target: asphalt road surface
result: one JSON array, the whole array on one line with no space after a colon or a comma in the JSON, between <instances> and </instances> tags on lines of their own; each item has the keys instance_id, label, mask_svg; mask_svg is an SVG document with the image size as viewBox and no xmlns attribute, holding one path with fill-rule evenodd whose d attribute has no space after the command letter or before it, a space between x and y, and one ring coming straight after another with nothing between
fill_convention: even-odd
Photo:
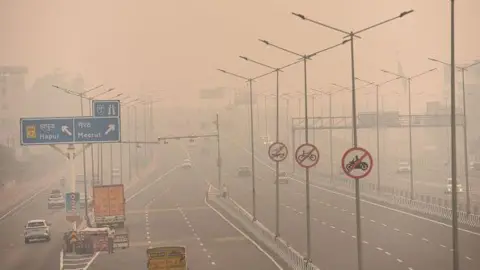
<instances>
[{"instance_id":1,"label":"asphalt road surface","mask_svg":"<svg viewBox=\"0 0 480 270\"><path fill-rule=\"evenodd\" d=\"M393 269L451 269L451 230L448 224L444 224L369 203L362 203L362 224L364 269L374 270ZM355 206L352 198L311 185L311 217L312 261L322 269L355 269L357 264L356 253L356 243ZM305 184L300 181L290 181L290 183L281 186L280 233L282 237L301 253L306 254L305 188ZM228 142L222 145L223 179L228 184L230 195L250 212L252 208L252 189L250 177L241 178L236 176L238 166L250 165L250 154L233 144ZM275 190L273 172L260 162L256 162L257 181L256 185L257 203L257 218L274 232L275 226ZM463 270L480 270L480 258L478 254L480 247L480 234L460 230L460 262ZM214 161L208 160L200 153L193 151L192 158L195 162L200 162L205 174L210 173L211 178L215 179Z\"/></svg>"},{"instance_id":2,"label":"asphalt road surface","mask_svg":"<svg viewBox=\"0 0 480 270\"><path fill-rule=\"evenodd\" d=\"M260 251L240 233L203 202L208 187L207 183L209 172L194 162L191 169L180 167L184 159L191 158L186 147L170 148L172 155L161 165L164 169L160 169L140 186L149 187L138 193L142 188L138 188L129 192L127 206L127 223L130 233L131 248L117 251L113 254L100 254L89 268L91 270L146 269L146 249L151 246L168 245L182 245L187 247L187 259L190 269L208 270L213 269L255 269L270 270L279 269L265 254ZM206 156L215 161L213 152Z\"/></svg>"}]
</instances>

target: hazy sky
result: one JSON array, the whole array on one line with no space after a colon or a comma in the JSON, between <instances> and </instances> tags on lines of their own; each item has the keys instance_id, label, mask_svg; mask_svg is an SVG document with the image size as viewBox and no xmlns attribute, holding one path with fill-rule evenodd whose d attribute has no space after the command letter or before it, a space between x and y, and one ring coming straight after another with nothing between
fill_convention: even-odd
<instances>
[{"instance_id":1,"label":"hazy sky","mask_svg":"<svg viewBox=\"0 0 480 270\"><path fill-rule=\"evenodd\" d=\"M296 57L261 44L257 39L261 38L299 53L308 53L325 48L342 41L342 34L298 19L289 13L294 11L345 30L357 30L394 16L405 10L414 9L414 13L404 18L365 33L355 44L357 75L365 79L381 81L390 78L378 70L382 69L397 70L397 60L401 60L406 75L412 75L433 67L442 67L427 60L427 56L449 61L450 0L339 0L333 1L295 0L121 0L0 0L0 64L24 65L30 68L29 82L55 68L61 68L73 74L81 73L89 84L104 83L126 93L150 92L162 95L197 98L199 89L219 86L242 87L243 81L222 74L215 69L222 68L249 77L261 74L269 70L241 60L238 56L243 55L270 65L277 66L292 62ZM474 33L480 25L480 0L456 0L456 44L457 61L461 63L480 58L480 37ZM308 63L309 86L324 88L331 82L350 86L349 49L348 45L319 55ZM435 96L440 93L443 85L443 70L416 81L414 91L425 92L423 96ZM291 92L303 89L303 66L298 65L281 74L281 92ZM255 86L255 91L274 91L274 75L259 81ZM401 83L395 83L383 90L392 92L401 88Z\"/></svg>"}]
</instances>

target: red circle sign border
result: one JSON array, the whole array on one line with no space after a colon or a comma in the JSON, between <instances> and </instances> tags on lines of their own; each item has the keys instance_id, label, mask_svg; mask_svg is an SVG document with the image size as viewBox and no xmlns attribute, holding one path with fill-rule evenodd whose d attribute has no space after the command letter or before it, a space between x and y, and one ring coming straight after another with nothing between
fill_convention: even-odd
<instances>
[{"instance_id":1,"label":"red circle sign border","mask_svg":"<svg viewBox=\"0 0 480 270\"><path fill-rule=\"evenodd\" d=\"M277 162L281 162L285 160L287 158L288 154L288 149L284 143L280 142L276 142L272 144L269 147L268 151L269 157L272 161ZM277 146L275 145L281 145L285 148L286 152L285 157L281 160L277 161L273 159L270 155L270 151L273 146Z\"/></svg>"},{"instance_id":2,"label":"red circle sign border","mask_svg":"<svg viewBox=\"0 0 480 270\"><path fill-rule=\"evenodd\" d=\"M372 169L374 164L373 162L373 158L369 151L361 147L354 147L349 149L343 154L341 162L342 162L342 168L346 175L354 179L360 179L364 178L369 175ZM349 153L356 150L361 151L362 151L366 154L369 159L370 159L371 163L369 166L368 170L361 176L354 176L350 174L351 173L347 171L345 167L345 159Z\"/></svg>"},{"instance_id":3,"label":"red circle sign border","mask_svg":"<svg viewBox=\"0 0 480 270\"><path fill-rule=\"evenodd\" d=\"M307 169L313 167L318 164L320 158L320 154L317 147L315 145L308 143L304 143L297 148L295 152L295 159L297 163L298 164L302 167ZM303 146L311 146L315 149L318 154L318 156L316 160L312 165L308 166L304 166L302 163L298 162L297 156L299 151Z\"/></svg>"}]
</instances>

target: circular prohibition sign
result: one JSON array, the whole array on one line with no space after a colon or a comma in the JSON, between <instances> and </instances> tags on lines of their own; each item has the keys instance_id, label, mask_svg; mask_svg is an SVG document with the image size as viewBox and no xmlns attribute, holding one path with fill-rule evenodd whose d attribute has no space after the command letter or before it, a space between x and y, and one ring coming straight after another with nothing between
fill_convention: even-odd
<instances>
[{"instance_id":1,"label":"circular prohibition sign","mask_svg":"<svg viewBox=\"0 0 480 270\"><path fill-rule=\"evenodd\" d=\"M287 158L288 152L286 145L280 142L276 142L272 144L271 144L268 150L269 156L271 160L275 162L279 162L283 161Z\"/></svg>"},{"instance_id":2,"label":"circular prohibition sign","mask_svg":"<svg viewBox=\"0 0 480 270\"><path fill-rule=\"evenodd\" d=\"M373 167L373 158L371 154L365 149L360 147L353 147L348 150L343 154L341 162L342 168L346 175L352 178L356 179L360 179L368 176L371 171ZM353 172L361 172L357 174Z\"/></svg>"}]
</instances>

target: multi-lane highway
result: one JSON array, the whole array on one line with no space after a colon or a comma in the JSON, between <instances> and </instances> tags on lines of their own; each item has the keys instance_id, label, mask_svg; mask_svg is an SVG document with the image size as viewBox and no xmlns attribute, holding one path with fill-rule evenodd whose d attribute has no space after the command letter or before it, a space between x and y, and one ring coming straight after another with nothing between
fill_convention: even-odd
<instances>
[{"instance_id":1,"label":"multi-lane highway","mask_svg":"<svg viewBox=\"0 0 480 270\"><path fill-rule=\"evenodd\" d=\"M170 245L182 245L187 247L187 258L190 269L279 269L279 266L260 250L237 228L224 219L204 202L205 194L210 173L214 168L203 168L201 163L193 162L193 167L189 169L179 166L191 155L185 148L173 143L168 149L169 157L160 163L159 168L149 179L137 188L129 192L127 202L127 224L130 234L130 248L118 251L114 254L100 254L88 269L97 270L119 269L120 266L130 269L144 269L146 265L146 250L149 246ZM215 155L208 155L207 159L215 160Z\"/></svg>"},{"instance_id":2,"label":"multi-lane highway","mask_svg":"<svg viewBox=\"0 0 480 270\"><path fill-rule=\"evenodd\" d=\"M451 269L451 229L448 225L364 201L362 205L363 244L365 269ZM311 185L312 216L312 260L322 269L354 269L356 265L356 244L355 209L353 198ZM301 253L306 254L305 185L300 179L294 179L288 184L282 185L280 197L281 203L280 235ZM251 192L251 178L236 177L238 166L250 165L250 154L242 147L249 148L247 144L240 145L227 141L222 146L222 153L224 181L228 182L230 195L246 209L251 210L252 205ZM256 162L257 186L257 218L273 231L275 218L274 175L271 169L266 166L267 162ZM480 234L461 230L460 236L461 269L480 269L480 260L477 253L480 248ZM204 163L203 168L215 168L213 164L199 153L192 155L194 160ZM257 147L257 153L265 152L265 148ZM215 177L215 171L211 169L211 178Z\"/></svg>"}]
</instances>

